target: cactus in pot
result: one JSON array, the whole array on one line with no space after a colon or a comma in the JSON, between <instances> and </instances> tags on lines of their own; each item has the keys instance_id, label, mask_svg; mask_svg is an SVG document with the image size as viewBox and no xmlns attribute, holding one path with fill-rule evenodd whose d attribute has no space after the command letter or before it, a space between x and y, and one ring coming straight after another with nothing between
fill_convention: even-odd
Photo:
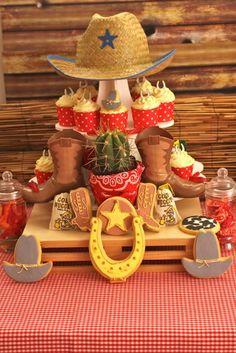
<instances>
[{"instance_id":1,"label":"cactus in pot","mask_svg":"<svg viewBox=\"0 0 236 353\"><path fill-rule=\"evenodd\" d=\"M89 180L90 185L98 204L102 202L106 199L113 196L120 196L125 197L132 202L135 200L142 173L144 169L143 165L139 162L136 162L135 158L131 156L129 143L126 135L118 130L114 130L98 134L95 144L95 157L93 163L93 168Z\"/></svg>"},{"instance_id":2,"label":"cactus in pot","mask_svg":"<svg viewBox=\"0 0 236 353\"><path fill-rule=\"evenodd\" d=\"M134 158L130 154L130 148L129 143L125 134L117 130L114 130L99 134L96 140L94 165L93 172L97 175L105 175L114 174L127 171L135 168L137 164Z\"/></svg>"}]
</instances>

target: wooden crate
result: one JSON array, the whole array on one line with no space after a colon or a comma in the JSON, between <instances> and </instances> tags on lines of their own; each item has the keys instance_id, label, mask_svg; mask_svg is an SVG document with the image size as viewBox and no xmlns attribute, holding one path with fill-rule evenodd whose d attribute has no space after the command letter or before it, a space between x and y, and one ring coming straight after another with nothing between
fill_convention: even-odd
<instances>
[{"instance_id":1,"label":"wooden crate","mask_svg":"<svg viewBox=\"0 0 236 353\"><path fill-rule=\"evenodd\" d=\"M24 231L26 235L34 234L39 238L41 243L43 254L42 258L43 262L53 261L54 271L61 272L75 271L76 272L86 272L93 271L89 255L89 233L85 233L80 231L54 231L48 229L51 213L52 203L46 203L44 204L36 204L33 209L31 216ZM194 237L183 232L176 226L170 226L168 227L162 227L159 233L146 232L146 247L144 259L138 271L159 272L166 272L170 271L175 272L183 270L181 263L181 257L192 257L192 253ZM103 234L103 245L108 255L114 259L122 259L126 258L131 250L133 242L133 238L132 234L120 236L110 236ZM178 209L182 217L202 214L199 199L184 199L177 201Z\"/></svg>"}]
</instances>

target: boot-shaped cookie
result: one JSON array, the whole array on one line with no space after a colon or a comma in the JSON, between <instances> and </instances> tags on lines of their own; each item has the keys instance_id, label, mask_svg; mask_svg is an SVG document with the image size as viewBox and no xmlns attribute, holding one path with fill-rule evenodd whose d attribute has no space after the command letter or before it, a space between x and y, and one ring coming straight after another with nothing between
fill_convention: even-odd
<instances>
[{"instance_id":1,"label":"boot-shaped cookie","mask_svg":"<svg viewBox=\"0 0 236 353\"><path fill-rule=\"evenodd\" d=\"M85 143L85 138L80 134L72 130L64 130L55 134L48 140L48 147L51 153L54 165L54 171L52 176L39 190L39 192L34 192L26 187L22 192L23 198L28 202L38 203L41 202L46 202L54 198L54 196L60 193L69 191L82 185L83 180L81 169L82 159Z\"/></svg>"},{"instance_id":2,"label":"boot-shaped cookie","mask_svg":"<svg viewBox=\"0 0 236 353\"><path fill-rule=\"evenodd\" d=\"M173 137L166 131L158 127L151 127L146 129L138 135L135 141L143 162L145 169L142 175L142 182L150 182L156 185L157 187L168 182L170 184L176 197L180 197L189 198L196 197L203 193L205 189L205 183L195 183L182 179L172 172L170 165L170 158L173 145Z\"/></svg>"}]
</instances>

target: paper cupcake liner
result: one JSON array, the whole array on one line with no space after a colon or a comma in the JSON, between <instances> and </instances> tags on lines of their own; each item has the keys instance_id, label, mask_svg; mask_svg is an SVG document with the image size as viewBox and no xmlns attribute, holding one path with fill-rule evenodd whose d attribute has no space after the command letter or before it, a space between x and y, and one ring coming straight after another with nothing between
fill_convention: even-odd
<instances>
[{"instance_id":1,"label":"paper cupcake liner","mask_svg":"<svg viewBox=\"0 0 236 353\"><path fill-rule=\"evenodd\" d=\"M71 107L57 107L57 113L59 125L63 127L71 127L75 126L74 115L73 108Z\"/></svg>"},{"instance_id":2,"label":"paper cupcake liner","mask_svg":"<svg viewBox=\"0 0 236 353\"><path fill-rule=\"evenodd\" d=\"M158 123L167 122L172 121L174 117L174 102L171 102L167 103L161 103L158 109L157 115L158 117Z\"/></svg>"},{"instance_id":3,"label":"paper cupcake liner","mask_svg":"<svg viewBox=\"0 0 236 353\"><path fill-rule=\"evenodd\" d=\"M138 161L136 169L128 171L110 175L94 175L92 172L89 179L89 183L96 200L99 205L106 199L114 196L118 196L123 197L127 199L132 203L134 203L137 196L138 188L140 183L141 177L144 167L141 162Z\"/></svg>"},{"instance_id":4,"label":"paper cupcake liner","mask_svg":"<svg viewBox=\"0 0 236 353\"><path fill-rule=\"evenodd\" d=\"M174 173L183 179L189 180L192 175L193 169L193 164L191 165L186 167L176 168L173 167L171 168Z\"/></svg>"},{"instance_id":5,"label":"paper cupcake liner","mask_svg":"<svg viewBox=\"0 0 236 353\"><path fill-rule=\"evenodd\" d=\"M134 128L135 128L139 131L141 131L146 128L150 127L155 126L158 124L158 107L156 108L145 110L143 110L132 108L132 112L133 118Z\"/></svg>"},{"instance_id":6,"label":"paper cupcake liner","mask_svg":"<svg viewBox=\"0 0 236 353\"><path fill-rule=\"evenodd\" d=\"M120 131L124 131L127 129L128 121L128 111L126 112L118 113L114 114L100 113L100 124L102 128L104 131L109 130L119 129Z\"/></svg>"},{"instance_id":7,"label":"paper cupcake liner","mask_svg":"<svg viewBox=\"0 0 236 353\"><path fill-rule=\"evenodd\" d=\"M37 179L38 184L43 184L51 177L53 173L51 172L43 172L39 170L35 169L34 172Z\"/></svg>"},{"instance_id":8,"label":"paper cupcake liner","mask_svg":"<svg viewBox=\"0 0 236 353\"><path fill-rule=\"evenodd\" d=\"M95 133L99 128L99 111L97 110L98 111L88 112L74 112L74 113L75 124L78 131L89 133Z\"/></svg>"}]
</instances>

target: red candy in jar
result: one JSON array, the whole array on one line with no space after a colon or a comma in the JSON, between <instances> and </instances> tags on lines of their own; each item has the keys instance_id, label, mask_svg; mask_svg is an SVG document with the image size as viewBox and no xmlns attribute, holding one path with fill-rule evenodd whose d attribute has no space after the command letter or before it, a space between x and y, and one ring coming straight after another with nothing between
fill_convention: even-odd
<instances>
[{"instance_id":1,"label":"red candy in jar","mask_svg":"<svg viewBox=\"0 0 236 353\"><path fill-rule=\"evenodd\" d=\"M217 220L220 224L221 228L217 235L221 244L225 246L226 249L232 249L234 243L236 245L236 184L234 180L228 176L228 171L224 168L220 168L217 173L217 177L213 178L210 182L206 183L205 193L206 201L206 212L207 216L211 217Z\"/></svg>"},{"instance_id":2,"label":"red candy in jar","mask_svg":"<svg viewBox=\"0 0 236 353\"><path fill-rule=\"evenodd\" d=\"M25 226L27 217L25 201L23 199L21 193L21 184L12 178L12 173L6 170L2 175L2 181L0 181L0 240L5 240L9 238L15 238L19 237L22 233Z\"/></svg>"}]
</instances>

